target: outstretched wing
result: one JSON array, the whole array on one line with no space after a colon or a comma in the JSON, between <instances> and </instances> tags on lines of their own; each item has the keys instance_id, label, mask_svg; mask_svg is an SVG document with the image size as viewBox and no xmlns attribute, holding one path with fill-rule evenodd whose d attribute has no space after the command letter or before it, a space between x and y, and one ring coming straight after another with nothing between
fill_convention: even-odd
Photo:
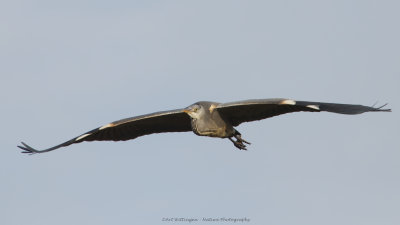
<instances>
[{"instance_id":1,"label":"outstretched wing","mask_svg":"<svg viewBox=\"0 0 400 225\"><path fill-rule=\"evenodd\" d=\"M87 132L66 142L50 148L42 150L37 150L22 142L22 146L17 146L23 150L23 153L40 153L47 152L76 143L79 143L85 141L122 141L136 138L140 136L156 133L169 132L180 132L191 131L191 121L189 116L180 109L177 110L165 111L134 117L124 119L113 122Z\"/></svg>"},{"instance_id":2,"label":"outstretched wing","mask_svg":"<svg viewBox=\"0 0 400 225\"><path fill-rule=\"evenodd\" d=\"M287 113L303 111L316 112L324 111L343 114L357 114L374 111L392 111L389 109L382 109L386 104L378 108L359 105L328 103L317 102L297 101L289 99L277 98L273 99L257 99L219 104L216 108L234 127L241 123L246 122L264 119L275 116Z\"/></svg>"}]
</instances>

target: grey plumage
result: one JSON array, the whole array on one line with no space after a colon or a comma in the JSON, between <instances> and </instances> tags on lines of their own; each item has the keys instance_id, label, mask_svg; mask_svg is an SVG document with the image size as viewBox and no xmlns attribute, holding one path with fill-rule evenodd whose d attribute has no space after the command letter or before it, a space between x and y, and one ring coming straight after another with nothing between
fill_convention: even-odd
<instances>
[{"instance_id":1,"label":"grey plumage","mask_svg":"<svg viewBox=\"0 0 400 225\"><path fill-rule=\"evenodd\" d=\"M324 111L336 113L352 115L367 112L375 112L379 111L390 112L390 109L383 109L386 104L380 107L371 107L360 105L329 103L301 101L296 101L289 99L276 98L274 99L258 99L241 101L226 103L208 102L204 101L195 103L186 108L159 112L119 120L94 129L63 143L47 149L41 150L37 150L22 142L22 146L18 146L25 153L40 153L47 152L76 143L87 141L120 141L132 139L145 135L156 133L169 132L180 132L193 131L196 135L224 138L229 138L238 149L246 150L246 144L251 144L240 137L242 136L234 127L244 122L259 120L287 113L303 111L314 112L319 112Z\"/></svg>"}]
</instances>

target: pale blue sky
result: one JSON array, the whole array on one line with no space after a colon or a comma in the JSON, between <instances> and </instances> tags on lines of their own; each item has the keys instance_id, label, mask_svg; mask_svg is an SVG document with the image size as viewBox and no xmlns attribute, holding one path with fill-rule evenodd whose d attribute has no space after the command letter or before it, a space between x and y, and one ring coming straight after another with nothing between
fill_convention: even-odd
<instances>
[{"instance_id":1,"label":"pale blue sky","mask_svg":"<svg viewBox=\"0 0 400 225\"><path fill-rule=\"evenodd\" d=\"M400 3L396 1L141 1L49 1L5 0L0 3L0 91L2 106L2 149L0 159L0 224L10 225L133 224L186 224L161 221L165 217L201 218L206 217L250 218L249 224L302 224L306 225L369 224L400 224L400 145L398 140L400 132L399 104L400 100ZM118 119L163 110L185 107L199 100L209 100L222 102L271 97L282 97L304 100L372 105L376 101L383 103L389 102L392 113L371 113L353 116L324 113L300 113L284 115L260 122L243 124L237 128L252 144L247 151L239 151L227 140L207 138L188 133L150 135L127 142L103 142L81 143L46 154L31 156L20 154L16 146L21 140L38 148L46 148L60 143L96 127Z\"/></svg>"}]
</instances>

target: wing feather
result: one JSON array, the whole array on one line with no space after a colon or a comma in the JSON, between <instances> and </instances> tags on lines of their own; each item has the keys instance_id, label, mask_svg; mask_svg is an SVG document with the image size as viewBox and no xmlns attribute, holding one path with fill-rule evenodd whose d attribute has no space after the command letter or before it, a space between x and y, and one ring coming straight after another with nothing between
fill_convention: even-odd
<instances>
[{"instance_id":1,"label":"wing feather","mask_svg":"<svg viewBox=\"0 0 400 225\"><path fill-rule=\"evenodd\" d=\"M233 102L221 104L216 108L234 127L244 122L246 122L264 119L283 114L302 111L315 112L325 111L329 112L352 115L366 112L379 111L392 111L389 109L382 109L385 105L376 108L367 106L347 104L329 103L318 102L298 101L281 98L275 98L271 99L257 99Z\"/></svg>"},{"instance_id":2,"label":"wing feather","mask_svg":"<svg viewBox=\"0 0 400 225\"><path fill-rule=\"evenodd\" d=\"M85 141L123 141L136 138L140 136L156 133L169 132L182 132L191 131L191 126L190 117L180 109L175 110L163 111L124 119L112 122L101 127L96 128L70 140L50 148L42 150L37 150L22 142L22 146L17 146L23 150L23 153L40 153L52 151L58 148Z\"/></svg>"}]
</instances>

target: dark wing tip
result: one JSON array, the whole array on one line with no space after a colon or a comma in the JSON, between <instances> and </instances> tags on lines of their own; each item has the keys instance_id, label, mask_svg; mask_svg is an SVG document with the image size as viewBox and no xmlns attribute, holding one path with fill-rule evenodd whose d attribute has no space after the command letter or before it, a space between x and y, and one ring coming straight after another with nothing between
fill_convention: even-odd
<instances>
[{"instance_id":1,"label":"dark wing tip","mask_svg":"<svg viewBox=\"0 0 400 225\"><path fill-rule=\"evenodd\" d=\"M382 108L388 105L388 103L383 104L382 106L378 107L375 108L374 105L375 107L375 103L371 108L375 109L373 111L379 111L388 112L392 112L392 110L390 109L384 109Z\"/></svg>"},{"instance_id":2,"label":"dark wing tip","mask_svg":"<svg viewBox=\"0 0 400 225\"><path fill-rule=\"evenodd\" d=\"M24 151L20 152L22 153L33 154L46 152L50 150L46 150L40 151L35 149L26 144L27 143L22 142L21 143L23 146L18 145L20 146L16 146Z\"/></svg>"},{"instance_id":3,"label":"dark wing tip","mask_svg":"<svg viewBox=\"0 0 400 225\"><path fill-rule=\"evenodd\" d=\"M40 151L39 151L35 149L34 149L28 145L23 142L20 143L24 146L19 146L21 145L17 146L17 147L23 150L21 153L26 153L31 154L40 153Z\"/></svg>"}]
</instances>

